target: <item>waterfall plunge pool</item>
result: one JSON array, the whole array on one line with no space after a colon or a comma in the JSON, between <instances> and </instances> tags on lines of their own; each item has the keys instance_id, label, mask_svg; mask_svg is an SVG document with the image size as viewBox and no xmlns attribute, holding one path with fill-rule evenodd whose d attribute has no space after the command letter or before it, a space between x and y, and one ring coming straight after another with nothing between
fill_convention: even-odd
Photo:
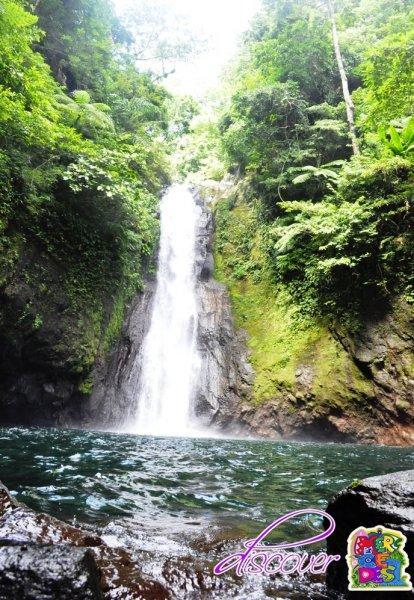
<instances>
[{"instance_id":1,"label":"waterfall plunge pool","mask_svg":"<svg viewBox=\"0 0 414 600\"><path fill-rule=\"evenodd\" d=\"M323 585L317 582L313 586L290 579L212 577L212 566L243 541L256 536L267 524L289 511L308 507L325 509L329 497L356 479L413 468L414 452L412 448L259 441L145 437L123 434L47 429L0 428L1 479L17 498L36 510L46 512L59 518L99 532L110 543L123 545L129 549L146 573L166 584L174 598L265 598L272 597L285 598L326 598ZM288 524L277 533L284 539L297 535L306 524Z\"/></svg>"}]
</instances>

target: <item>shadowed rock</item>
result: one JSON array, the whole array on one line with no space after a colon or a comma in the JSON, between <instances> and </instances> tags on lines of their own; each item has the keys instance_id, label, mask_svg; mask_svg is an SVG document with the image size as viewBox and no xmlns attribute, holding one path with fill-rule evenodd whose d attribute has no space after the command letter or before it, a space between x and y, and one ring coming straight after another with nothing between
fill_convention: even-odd
<instances>
[{"instance_id":1,"label":"shadowed rock","mask_svg":"<svg viewBox=\"0 0 414 600\"><path fill-rule=\"evenodd\" d=\"M68 546L42 547L36 546L0 547L0 600L20 599L63 600L100 600L104 598L103 594L100 588L100 572L93 553L89 548L75 548Z\"/></svg>"},{"instance_id":2,"label":"shadowed rock","mask_svg":"<svg viewBox=\"0 0 414 600\"><path fill-rule=\"evenodd\" d=\"M71 425L81 426L89 428L112 428L121 427L130 421L136 410L137 394L138 383L141 375L140 350L149 326L156 285L154 281L148 281L144 292L138 294L132 301L127 310L120 338L118 342L103 361L96 365L94 372L94 385L92 394L84 403L82 407L82 417L80 422L72 422Z\"/></svg>"},{"instance_id":3,"label":"shadowed rock","mask_svg":"<svg viewBox=\"0 0 414 600\"><path fill-rule=\"evenodd\" d=\"M23 600L78 600L101 599L136 600L144 598L150 600L167 600L170 596L162 585L143 576L138 566L123 548L111 548L98 536L69 525L45 513L37 513L13 498L4 485L0 484L0 600L16 599Z\"/></svg>"}]
</instances>

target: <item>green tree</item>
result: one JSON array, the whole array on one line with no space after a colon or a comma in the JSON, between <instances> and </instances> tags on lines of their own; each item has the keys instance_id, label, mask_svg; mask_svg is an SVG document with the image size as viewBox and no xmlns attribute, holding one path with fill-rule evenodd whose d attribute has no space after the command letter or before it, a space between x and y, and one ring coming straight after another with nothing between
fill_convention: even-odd
<instances>
[{"instance_id":1,"label":"green tree","mask_svg":"<svg viewBox=\"0 0 414 600\"><path fill-rule=\"evenodd\" d=\"M398 293L413 298L412 235L412 187L414 168L412 117L414 112L413 13L412 0L325 0L263 0L263 8L247 33L237 62L223 88L227 93L218 121L221 134L224 162L239 184L232 202L238 204L241 195L259 217L254 233L256 251L264 251L267 263L257 276L281 282L289 288L304 309L334 318L360 315L370 301L387 306ZM244 277L254 260L251 256L234 267L233 277Z\"/></svg>"},{"instance_id":2,"label":"green tree","mask_svg":"<svg viewBox=\"0 0 414 600\"><path fill-rule=\"evenodd\" d=\"M15 339L35 340L44 333L60 306L64 306L60 319L62 336L46 356L36 358L48 362L47 368L66 368L69 376L80 385L89 372L98 352L106 349L107 329L113 342L122 323L123 308L128 297L141 286L144 271L152 257L158 234L157 206L160 190L168 180L165 144L159 134L165 129L165 90L135 70L132 57L123 69L117 70L119 55L112 33L108 34L112 16L104 11L105 3L56 1L56 22L50 0L40 1L36 7L42 14L43 34L37 25L38 17L26 10L21 0L3 0L0 13L0 295L8 299L0 308L0 337L12 357ZM54 41L65 50L66 62L53 66L50 45ZM13 294L22 289L28 293L23 309ZM76 89L58 73L64 67L73 77ZM134 105L133 93L141 90L140 105Z\"/></svg>"}]
</instances>

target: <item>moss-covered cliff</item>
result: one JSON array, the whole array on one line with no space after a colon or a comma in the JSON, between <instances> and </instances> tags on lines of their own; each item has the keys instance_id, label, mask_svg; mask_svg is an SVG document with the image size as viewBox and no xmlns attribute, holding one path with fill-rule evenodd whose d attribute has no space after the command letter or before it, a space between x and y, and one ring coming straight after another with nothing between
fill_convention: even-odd
<instances>
[{"instance_id":1,"label":"moss-covered cliff","mask_svg":"<svg viewBox=\"0 0 414 600\"><path fill-rule=\"evenodd\" d=\"M156 247L158 231L157 206L160 191L167 181L166 152L160 134L166 127L165 90L137 70L129 56L122 23L118 20L109 1L35 3L6 0L0 10L0 421L4 423L55 423L64 421L67 412L76 414L82 401L92 390L92 370L97 361L106 354L121 330L125 305L130 297L143 286L143 275Z\"/></svg>"},{"instance_id":2,"label":"moss-covered cliff","mask_svg":"<svg viewBox=\"0 0 414 600\"><path fill-rule=\"evenodd\" d=\"M373 305L372 311L361 315L359 320L346 323L304 310L284 283L275 283L263 250L263 235L255 204L247 200L245 183L235 189L229 190L215 202L216 233L215 238L215 278L228 285L237 327L246 330L251 364L255 372L250 402L239 404L238 418L255 432L270 436L327 438L348 440L357 439L399 444L410 443L414 439L413 412L413 370L414 320L411 308L399 299L392 309L383 311Z\"/></svg>"}]
</instances>

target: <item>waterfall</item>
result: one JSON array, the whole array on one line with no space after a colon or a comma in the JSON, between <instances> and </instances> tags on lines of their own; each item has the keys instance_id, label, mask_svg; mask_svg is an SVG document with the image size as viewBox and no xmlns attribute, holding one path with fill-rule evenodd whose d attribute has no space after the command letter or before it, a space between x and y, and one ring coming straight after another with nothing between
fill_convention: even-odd
<instances>
[{"instance_id":1,"label":"waterfall","mask_svg":"<svg viewBox=\"0 0 414 600\"><path fill-rule=\"evenodd\" d=\"M138 398L134 429L138 434L173 435L185 435L191 428L191 407L196 389L200 361L197 351L197 334L198 322L196 288L196 243L197 223L201 212L189 190L181 185L174 185L165 195L160 204L161 220L161 233L158 266L157 282L149 330L144 340L140 354L141 374L137 392Z\"/></svg>"}]
</instances>

